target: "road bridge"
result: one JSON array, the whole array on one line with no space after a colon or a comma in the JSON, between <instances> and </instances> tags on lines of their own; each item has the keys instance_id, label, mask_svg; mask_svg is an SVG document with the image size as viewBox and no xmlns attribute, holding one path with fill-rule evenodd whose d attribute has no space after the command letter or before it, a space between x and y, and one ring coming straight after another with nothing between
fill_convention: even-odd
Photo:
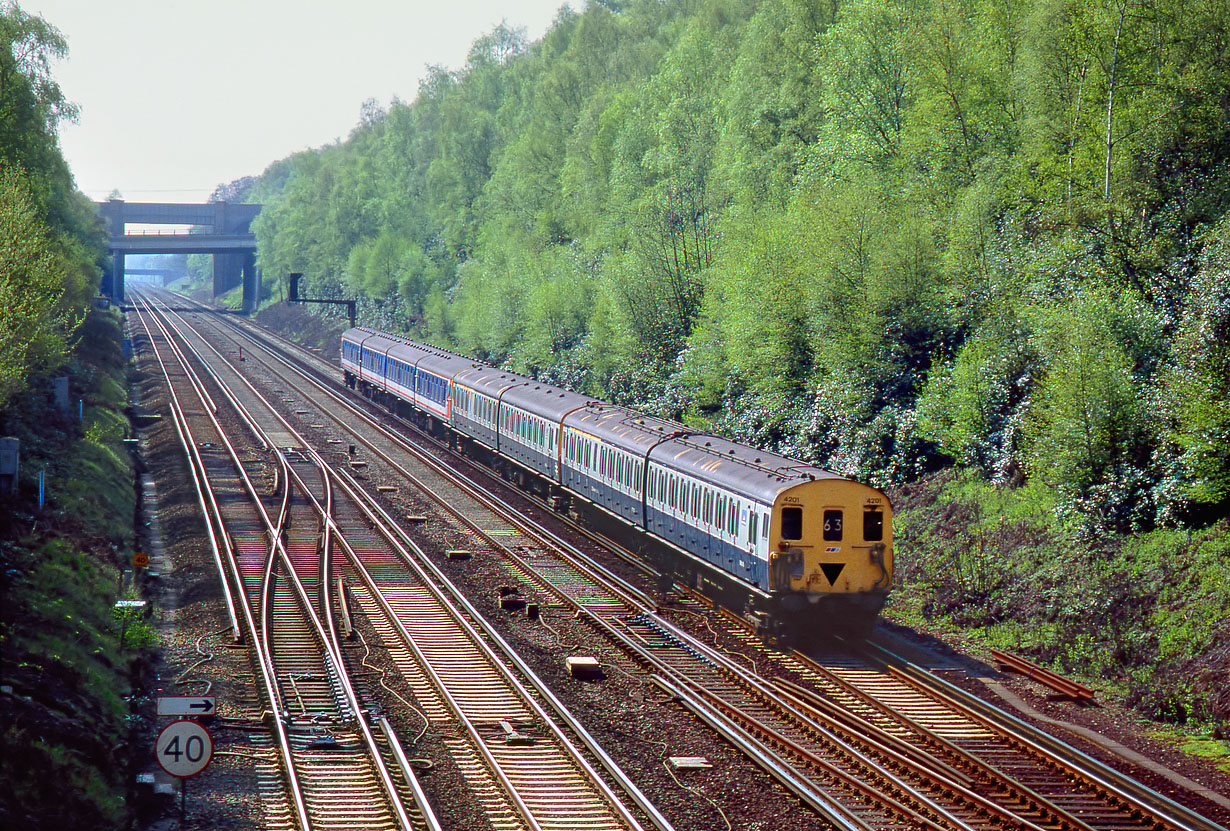
<instances>
[{"instance_id":1,"label":"road bridge","mask_svg":"<svg viewBox=\"0 0 1230 831\"><path fill-rule=\"evenodd\" d=\"M213 293L215 297L243 283L243 310L254 311L258 299L259 281L255 265L256 239L249 226L263 207L256 204L217 202L199 204L183 203L143 203L112 199L96 203L106 226L113 263L109 295L119 302L124 296L125 256L139 254L209 254L213 256ZM126 231L128 225L174 225L191 227L164 231Z\"/></svg>"}]
</instances>

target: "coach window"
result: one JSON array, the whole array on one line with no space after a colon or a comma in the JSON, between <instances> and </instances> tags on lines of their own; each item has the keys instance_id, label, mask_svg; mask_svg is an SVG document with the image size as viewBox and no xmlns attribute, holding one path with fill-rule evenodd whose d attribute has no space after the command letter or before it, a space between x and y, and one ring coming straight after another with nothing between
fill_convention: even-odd
<instances>
[{"instance_id":1,"label":"coach window","mask_svg":"<svg viewBox=\"0 0 1230 831\"><path fill-rule=\"evenodd\" d=\"M864 515L864 528L863 537L865 541L871 541L875 542L882 541L883 537L883 512L878 510L865 510Z\"/></svg>"},{"instance_id":2,"label":"coach window","mask_svg":"<svg viewBox=\"0 0 1230 831\"><path fill-rule=\"evenodd\" d=\"M757 521L754 512L749 514L748 533L748 542L754 545L757 541Z\"/></svg>"},{"instance_id":3,"label":"coach window","mask_svg":"<svg viewBox=\"0 0 1230 831\"><path fill-rule=\"evenodd\" d=\"M803 510L800 506L789 506L783 508L781 514L781 538L787 540L798 540L802 538Z\"/></svg>"}]
</instances>

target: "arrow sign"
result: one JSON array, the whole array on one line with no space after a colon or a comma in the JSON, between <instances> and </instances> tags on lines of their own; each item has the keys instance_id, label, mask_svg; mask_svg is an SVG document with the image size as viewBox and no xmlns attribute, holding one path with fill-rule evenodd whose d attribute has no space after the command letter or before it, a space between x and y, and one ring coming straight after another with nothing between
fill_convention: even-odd
<instances>
[{"instance_id":1,"label":"arrow sign","mask_svg":"<svg viewBox=\"0 0 1230 831\"><path fill-rule=\"evenodd\" d=\"M212 715L216 706L216 698L212 696L165 696L157 698L157 716L198 716Z\"/></svg>"}]
</instances>

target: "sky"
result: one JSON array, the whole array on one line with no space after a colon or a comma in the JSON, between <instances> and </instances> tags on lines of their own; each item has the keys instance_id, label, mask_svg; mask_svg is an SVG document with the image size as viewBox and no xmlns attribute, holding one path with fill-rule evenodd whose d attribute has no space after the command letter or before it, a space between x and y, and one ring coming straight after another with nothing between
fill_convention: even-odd
<instances>
[{"instance_id":1,"label":"sky","mask_svg":"<svg viewBox=\"0 0 1230 831\"><path fill-rule=\"evenodd\" d=\"M117 189L127 201L204 202L217 185L261 172L271 163L299 151L344 139L359 120L361 104L372 97L386 107L394 97L412 101L429 65L462 68L472 42L503 21L535 41L543 35L563 4L582 9L584 0L281 0L18 0L23 11L42 16L67 38L69 56L53 64L52 73L66 97L81 109L76 123L60 124L61 147L80 189L93 199L103 199Z\"/></svg>"}]
</instances>

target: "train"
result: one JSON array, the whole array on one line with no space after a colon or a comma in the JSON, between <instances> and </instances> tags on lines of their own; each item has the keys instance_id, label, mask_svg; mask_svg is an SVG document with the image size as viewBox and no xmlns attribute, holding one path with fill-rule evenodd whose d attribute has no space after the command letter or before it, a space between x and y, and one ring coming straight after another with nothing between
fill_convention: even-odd
<instances>
[{"instance_id":1,"label":"train","mask_svg":"<svg viewBox=\"0 0 1230 831\"><path fill-rule=\"evenodd\" d=\"M340 356L343 384L447 441L456 451L479 460L519 486L537 494L558 510L572 514L651 562L670 583L681 579L767 632L778 635L805 632L859 633L873 626L887 598L893 571L892 506L880 490L824 469L494 367L436 347L362 326L342 333Z\"/></svg>"}]
</instances>

